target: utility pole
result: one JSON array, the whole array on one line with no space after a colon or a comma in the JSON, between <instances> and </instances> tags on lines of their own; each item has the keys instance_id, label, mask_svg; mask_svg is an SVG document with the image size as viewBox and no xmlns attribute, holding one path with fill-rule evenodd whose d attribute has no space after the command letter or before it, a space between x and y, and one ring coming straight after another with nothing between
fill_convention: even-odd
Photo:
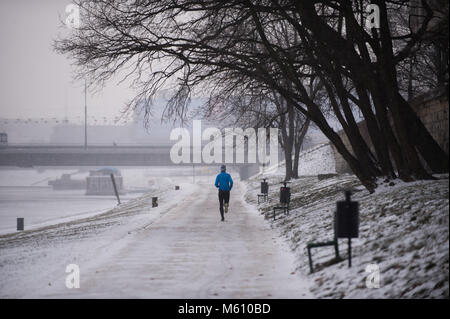
<instances>
[{"instance_id":1,"label":"utility pole","mask_svg":"<svg viewBox=\"0 0 450 319\"><path fill-rule=\"evenodd\" d=\"M85 124L84 145L84 149L87 150L87 82L85 78L85 86L84 90L85 96Z\"/></svg>"}]
</instances>

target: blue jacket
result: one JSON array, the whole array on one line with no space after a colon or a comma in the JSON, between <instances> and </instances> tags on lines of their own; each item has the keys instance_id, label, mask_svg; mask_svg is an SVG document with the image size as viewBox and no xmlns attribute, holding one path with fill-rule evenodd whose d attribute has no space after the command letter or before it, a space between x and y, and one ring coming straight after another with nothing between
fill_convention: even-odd
<instances>
[{"instance_id":1,"label":"blue jacket","mask_svg":"<svg viewBox=\"0 0 450 319\"><path fill-rule=\"evenodd\" d=\"M233 185L233 181L230 175L231 174L229 174L225 172L222 172L218 174L215 181L215 187L219 188L219 190L222 190L229 191L232 189Z\"/></svg>"}]
</instances>

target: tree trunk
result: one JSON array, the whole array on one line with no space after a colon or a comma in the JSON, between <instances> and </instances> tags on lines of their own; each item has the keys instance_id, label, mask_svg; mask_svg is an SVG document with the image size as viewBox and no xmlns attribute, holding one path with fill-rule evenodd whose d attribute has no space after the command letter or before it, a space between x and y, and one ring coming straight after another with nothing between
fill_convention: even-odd
<instances>
[{"instance_id":1,"label":"tree trunk","mask_svg":"<svg viewBox=\"0 0 450 319\"><path fill-rule=\"evenodd\" d=\"M299 177L298 171L299 167L299 159L301 147L302 145L307 132L311 121L308 117L300 131L297 130L297 134L294 147L295 147L294 152L294 161L292 171L292 177L296 179L297 178Z\"/></svg>"},{"instance_id":2,"label":"tree trunk","mask_svg":"<svg viewBox=\"0 0 450 319\"><path fill-rule=\"evenodd\" d=\"M291 127L291 121L290 117L291 117L289 110L288 113L288 120L286 124L286 117L284 113L281 113L280 118L280 127L282 142L281 144L283 148L285 157L285 180L287 181L292 178L292 160L293 138L291 133L290 135ZM284 101L280 101L280 105L284 105L287 103ZM280 109L283 110L283 108Z\"/></svg>"},{"instance_id":3,"label":"tree trunk","mask_svg":"<svg viewBox=\"0 0 450 319\"><path fill-rule=\"evenodd\" d=\"M448 156L430 134L425 126L406 100L398 94L399 105L401 113L407 123L407 134L410 140L412 141L422 157L426 162L433 173L449 173L449 158Z\"/></svg>"},{"instance_id":4,"label":"tree trunk","mask_svg":"<svg viewBox=\"0 0 450 319\"><path fill-rule=\"evenodd\" d=\"M377 186L376 181L376 176L372 175L369 169L363 165L360 161L351 154L342 141L340 137L329 125L320 110L317 110L313 104L308 109L311 114L311 120L313 120L319 128L324 134L333 144L344 159L349 165L351 169L361 182L366 188L369 192L373 193Z\"/></svg>"}]
</instances>

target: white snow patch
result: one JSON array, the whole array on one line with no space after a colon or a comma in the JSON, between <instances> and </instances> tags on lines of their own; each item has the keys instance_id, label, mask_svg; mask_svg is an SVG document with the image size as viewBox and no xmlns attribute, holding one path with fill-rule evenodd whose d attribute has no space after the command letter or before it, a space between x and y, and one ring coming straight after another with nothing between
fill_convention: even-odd
<instances>
[{"instance_id":1,"label":"white snow patch","mask_svg":"<svg viewBox=\"0 0 450 319\"><path fill-rule=\"evenodd\" d=\"M407 183L395 180L393 187L379 179L380 185L372 195L364 189L354 175L342 175L329 179L320 181L315 177L305 177L295 180L290 185L292 193L290 214L286 216L280 213L274 222L272 218L272 207L279 204L279 188L282 176L275 174L266 174L269 184L269 202L260 204L258 208L266 217L269 223L287 239L292 250L296 253L298 269L304 274L309 276L314 283L310 290L318 298L449 298L449 206L448 175L440 175L438 180ZM334 250L331 246L311 250L316 271L309 275L306 244L310 242L327 241L333 238L332 217L336 207L336 201L344 199L343 190L349 188L353 189L355 193L352 198L360 203L360 237L352 241L353 253L352 267L348 269L347 260L335 263L334 258ZM377 264L380 270L381 286L378 290L366 288L366 266L370 264ZM246 200L256 206L257 196L260 190L260 175L248 180ZM347 258L347 241L339 239L340 254L342 258Z\"/></svg>"}]
</instances>

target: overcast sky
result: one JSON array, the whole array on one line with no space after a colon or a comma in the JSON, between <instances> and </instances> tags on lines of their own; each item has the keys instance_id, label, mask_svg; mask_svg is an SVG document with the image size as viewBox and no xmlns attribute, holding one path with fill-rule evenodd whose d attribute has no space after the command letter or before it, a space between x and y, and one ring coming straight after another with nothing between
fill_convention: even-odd
<instances>
[{"instance_id":1,"label":"overcast sky","mask_svg":"<svg viewBox=\"0 0 450 319\"><path fill-rule=\"evenodd\" d=\"M0 0L0 118L51 118L55 117L59 119L67 118L76 120L77 116L84 117L84 82L74 82L71 61L64 56L55 53L52 49L52 44L57 35L67 31L60 21L66 18L65 7L72 2L63 0ZM127 101L133 98L135 92L124 84L118 85L116 81L108 84L101 92L88 95L88 114L92 116L113 118L121 114Z\"/></svg>"},{"instance_id":2,"label":"overcast sky","mask_svg":"<svg viewBox=\"0 0 450 319\"><path fill-rule=\"evenodd\" d=\"M64 32L60 19L65 19L65 7L71 2L62 0L0 0L0 118L29 118L52 117L62 118L66 115L70 118L84 114L84 104L83 83L73 81L71 61L66 58L52 51L52 43L58 33ZM101 92L88 97L89 115L113 117L119 114L124 105L133 95L133 91L125 85L118 86L113 81Z\"/></svg>"}]
</instances>

